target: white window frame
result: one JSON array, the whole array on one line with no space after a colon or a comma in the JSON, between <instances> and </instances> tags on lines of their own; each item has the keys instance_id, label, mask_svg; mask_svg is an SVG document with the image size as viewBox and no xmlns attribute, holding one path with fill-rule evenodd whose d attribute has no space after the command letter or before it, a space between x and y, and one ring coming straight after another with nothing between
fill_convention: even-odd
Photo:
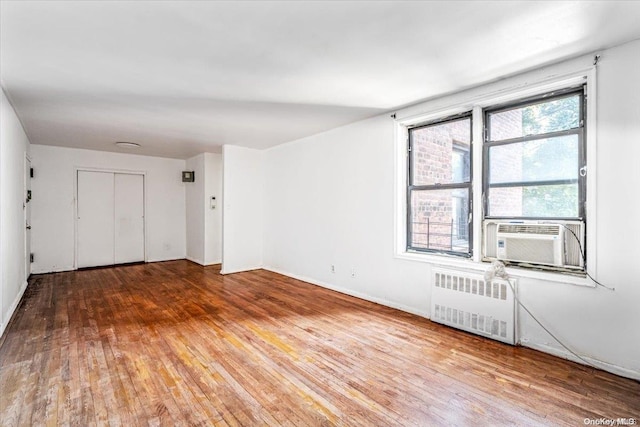
<instances>
[{"instance_id":1,"label":"white window frame","mask_svg":"<svg viewBox=\"0 0 640 427\"><path fill-rule=\"evenodd\" d=\"M586 116L586 155L588 170L587 174L586 215L589 220L586 232L586 241L591 249L587 253L588 272L596 277L596 230L597 226L596 207L596 102L596 68L593 66L575 71L571 71L535 81L514 84L510 87L499 88L490 93L471 95L474 91L470 91L406 109L395 114L394 144L396 185L394 193L394 256L399 259L479 271L485 271L488 266L486 262L482 262L482 225L483 157L482 153L483 145L484 109L497 105L504 104L583 84L586 84L587 107ZM472 110L472 149L473 239L473 256L467 259L452 255L407 251L407 166L408 128L420 124L463 113ZM511 275L518 277L524 277L593 287L595 285L585 277L570 275L563 272L539 271L520 268L507 268ZM454 101L462 99L465 93L471 93L467 102ZM440 102L440 106L435 106L435 102Z\"/></svg>"}]
</instances>

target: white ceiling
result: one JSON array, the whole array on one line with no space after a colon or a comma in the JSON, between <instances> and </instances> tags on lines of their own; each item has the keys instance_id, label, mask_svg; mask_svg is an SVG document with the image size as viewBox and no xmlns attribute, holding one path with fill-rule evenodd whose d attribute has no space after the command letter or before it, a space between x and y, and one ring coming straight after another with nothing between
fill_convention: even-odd
<instances>
[{"instance_id":1,"label":"white ceiling","mask_svg":"<svg viewBox=\"0 0 640 427\"><path fill-rule=\"evenodd\" d=\"M469 1L430 1L223 2L149 1L127 2L1 1L0 80L12 102L32 143L126 152L114 145L114 141L133 141L143 145L136 153L184 159L204 151L217 152L224 143L264 149L405 105L484 83L515 73L640 38L640 2L592 1Z\"/></svg>"}]
</instances>

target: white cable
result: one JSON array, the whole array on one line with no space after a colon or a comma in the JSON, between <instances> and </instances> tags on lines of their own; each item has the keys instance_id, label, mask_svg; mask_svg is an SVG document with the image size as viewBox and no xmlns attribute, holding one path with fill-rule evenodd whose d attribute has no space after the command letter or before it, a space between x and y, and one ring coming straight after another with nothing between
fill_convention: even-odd
<instances>
[{"instance_id":1,"label":"white cable","mask_svg":"<svg viewBox=\"0 0 640 427\"><path fill-rule=\"evenodd\" d=\"M590 274L587 270L586 265L586 256L583 250L582 245L579 238L573 230L565 225L561 223L561 225L575 237L585 268L584 270L587 277L591 279L595 284L611 291L615 291L615 287L609 287L601 283L593 277Z\"/></svg>"},{"instance_id":2,"label":"white cable","mask_svg":"<svg viewBox=\"0 0 640 427\"><path fill-rule=\"evenodd\" d=\"M513 284L512 283L503 263L499 261L493 261L490 269L485 272L485 282L490 283L495 277L503 279L509 284L515 299L519 306L523 308L535 322L565 349L588 366L596 368L593 364L589 362L582 357L565 344L544 326L519 299L517 295Z\"/></svg>"}]
</instances>

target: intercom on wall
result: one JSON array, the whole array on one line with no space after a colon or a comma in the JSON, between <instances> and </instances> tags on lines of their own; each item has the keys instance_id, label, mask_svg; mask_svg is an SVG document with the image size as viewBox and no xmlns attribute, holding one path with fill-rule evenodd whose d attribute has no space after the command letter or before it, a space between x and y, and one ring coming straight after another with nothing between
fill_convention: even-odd
<instances>
[{"instance_id":1,"label":"intercom on wall","mask_svg":"<svg viewBox=\"0 0 640 427\"><path fill-rule=\"evenodd\" d=\"M193 171L183 171L182 174L182 182L194 182L195 178L195 172Z\"/></svg>"}]
</instances>

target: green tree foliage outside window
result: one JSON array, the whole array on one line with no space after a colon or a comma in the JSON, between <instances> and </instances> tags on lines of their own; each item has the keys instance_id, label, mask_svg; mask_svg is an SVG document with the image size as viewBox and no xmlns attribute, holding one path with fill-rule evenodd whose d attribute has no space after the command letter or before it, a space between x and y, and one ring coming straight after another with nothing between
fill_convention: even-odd
<instances>
[{"instance_id":1,"label":"green tree foliage outside window","mask_svg":"<svg viewBox=\"0 0 640 427\"><path fill-rule=\"evenodd\" d=\"M532 140L526 143L523 152L523 179L527 181L541 181L545 179L545 175L550 168L563 168L558 174L564 176L568 179L577 179L579 155L577 137L574 143L566 143L566 138ZM522 109L522 127L524 135L536 135L576 128L580 125L580 96L575 95L569 97L527 106ZM547 185L524 187L522 194L523 216L534 217L578 217L578 183L565 185Z\"/></svg>"}]
</instances>

